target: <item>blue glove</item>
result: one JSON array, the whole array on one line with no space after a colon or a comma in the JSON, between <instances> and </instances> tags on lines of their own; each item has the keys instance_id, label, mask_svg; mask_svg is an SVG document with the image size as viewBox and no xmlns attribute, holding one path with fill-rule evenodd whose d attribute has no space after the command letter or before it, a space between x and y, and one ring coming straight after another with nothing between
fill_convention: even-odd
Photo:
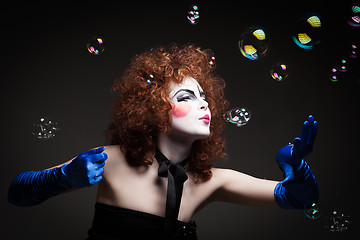
<instances>
[{"instance_id":1,"label":"blue glove","mask_svg":"<svg viewBox=\"0 0 360 240\"><path fill-rule=\"evenodd\" d=\"M63 165L60 169L65 177L65 181L72 187L76 187L78 188L83 187L90 186L97 183L101 181L104 170L105 161L108 157L106 153L103 153L106 147L102 147L90 150L82 153L74 159L71 163Z\"/></svg>"},{"instance_id":2,"label":"blue glove","mask_svg":"<svg viewBox=\"0 0 360 240\"><path fill-rule=\"evenodd\" d=\"M282 208L288 209L293 208L303 208L318 201L319 195L318 186L314 175L307 164L304 160L304 157L311 153L316 135L317 129L317 123L310 114L308 121L304 122L301 132L300 138L295 138L293 144L290 144L280 149L276 155L275 158L284 175L285 179L277 184L274 190L275 199L278 205Z\"/></svg>"},{"instance_id":3,"label":"blue glove","mask_svg":"<svg viewBox=\"0 0 360 240\"><path fill-rule=\"evenodd\" d=\"M16 177L15 177L10 186L8 192L8 201L13 204L20 206L30 206L39 204L49 198L74 187L78 187L89 186L98 182L102 179L103 167L107 158L106 153L102 153L105 148L101 147L102 148L95 149L82 153L69 164L47 170L39 171L26 171L21 173Z\"/></svg>"}]
</instances>

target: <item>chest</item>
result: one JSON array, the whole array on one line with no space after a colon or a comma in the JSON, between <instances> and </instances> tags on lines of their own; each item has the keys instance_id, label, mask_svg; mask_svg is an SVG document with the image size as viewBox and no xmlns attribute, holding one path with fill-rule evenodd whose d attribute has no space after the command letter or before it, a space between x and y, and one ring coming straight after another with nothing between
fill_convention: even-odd
<instances>
[{"instance_id":1,"label":"chest","mask_svg":"<svg viewBox=\"0 0 360 240\"><path fill-rule=\"evenodd\" d=\"M121 174L114 174L110 176L105 175L104 179L100 182L98 192L98 197L97 201L121 207L149 213L160 216L164 216L165 212L168 178L159 177L157 173L157 169L152 169L150 168L142 171L133 171ZM215 190L211 183L211 180L204 183L195 183L190 176L185 182L183 186L183 191L178 220L189 221L199 208L206 204L211 195Z\"/></svg>"}]
</instances>

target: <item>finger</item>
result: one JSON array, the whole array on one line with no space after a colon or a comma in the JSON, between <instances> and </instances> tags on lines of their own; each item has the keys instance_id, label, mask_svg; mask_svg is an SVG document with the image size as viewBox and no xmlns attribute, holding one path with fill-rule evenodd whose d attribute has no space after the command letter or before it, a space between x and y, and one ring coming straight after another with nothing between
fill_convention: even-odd
<instances>
[{"instance_id":1,"label":"finger","mask_svg":"<svg viewBox=\"0 0 360 240\"><path fill-rule=\"evenodd\" d=\"M309 126L309 133L307 142L309 145L312 141L313 143L314 133L314 117L311 115L310 114L308 118Z\"/></svg>"},{"instance_id":2,"label":"finger","mask_svg":"<svg viewBox=\"0 0 360 240\"><path fill-rule=\"evenodd\" d=\"M295 138L294 140L294 144L292 150L292 157L299 158L301 158L301 148L302 140L299 138Z\"/></svg>"},{"instance_id":3,"label":"finger","mask_svg":"<svg viewBox=\"0 0 360 240\"><path fill-rule=\"evenodd\" d=\"M101 176L97 176L95 179L95 183L93 184L95 184L101 181L103 177Z\"/></svg>"},{"instance_id":4,"label":"finger","mask_svg":"<svg viewBox=\"0 0 360 240\"><path fill-rule=\"evenodd\" d=\"M283 185L285 185L294 180L295 178L293 168L290 164L288 164L285 163L281 165L281 167L284 173L285 173L285 177L283 181L282 180Z\"/></svg>"},{"instance_id":5,"label":"finger","mask_svg":"<svg viewBox=\"0 0 360 240\"><path fill-rule=\"evenodd\" d=\"M306 146L308 138L309 132L309 123L310 122L306 121L303 123L303 127L302 127L300 136L301 142L301 148L304 148Z\"/></svg>"},{"instance_id":6,"label":"finger","mask_svg":"<svg viewBox=\"0 0 360 240\"><path fill-rule=\"evenodd\" d=\"M99 177L100 176L104 173L104 168L99 168L99 169L94 171L95 175L95 176Z\"/></svg>"},{"instance_id":7,"label":"finger","mask_svg":"<svg viewBox=\"0 0 360 240\"><path fill-rule=\"evenodd\" d=\"M310 140L309 138L309 144L313 145L314 142L317 134L317 129L318 125L317 121L314 121L312 132L312 136Z\"/></svg>"},{"instance_id":8,"label":"finger","mask_svg":"<svg viewBox=\"0 0 360 240\"><path fill-rule=\"evenodd\" d=\"M86 152L90 155L93 154L97 154L102 153L105 149L105 147L101 147L93 149L92 149Z\"/></svg>"},{"instance_id":9,"label":"finger","mask_svg":"<svg viewBox=\"0 0 360 240\"><path fill-rule=\"evenodd\" d=\"M105 161L98 161L100 162L96 162L94 163L95 169L97 169L101 168L105 166Z\"/></svg>"},{"instance_id":10,"label":"finger","mask_svg":"<svg viewBox=\"0 0 360 240\"><path fill-rule=\"evenodd\" d=\"M108 157L109 156L105 153L98 153L100 154L96 154L87 156L92 163L101 163L105 161Z\"/></svg>"},{"instance_id":11,"label":"finger","mask_svg":"<svg viewBox=\"0 0 360 240\"><path fill-rule=\"evenodd\" d=\"M93 185L101 181L102 180L102 176L97 176L93 177L90 181L90 185Z\"/></svg>"}]
</instances>

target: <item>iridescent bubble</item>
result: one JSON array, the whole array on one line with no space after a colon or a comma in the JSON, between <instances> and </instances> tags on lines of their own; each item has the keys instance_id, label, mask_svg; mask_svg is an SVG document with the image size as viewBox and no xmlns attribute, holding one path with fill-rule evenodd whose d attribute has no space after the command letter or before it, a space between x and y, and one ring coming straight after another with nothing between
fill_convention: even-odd
<instances>
[{"instance_id":1,"label":"iridescent bubble","mask_svg":"<svg viewBox=\"0 0 360 240\"><path fill-rule=\"evenodd\" d=\"M355 59L353 58L358 58L359 56L359 45L356 43L352 43L350 47L349 56L350 58Z\"/></svg>"},{"instance_id":2,"label":"iridescent bubble","mask_svg":"<svg viewBox=\"0 0 360 240\"><path fill-rule=\"evenodd\" d=\"M105 49L105 47L104 42L102 38L97 36L90 39L86 45L87 48L90 53L94 55L98 55L103 53Z\"/></svg>"},{"instance_id":3,"label":"iridescent bubble","mask_svg":"<svg viewBox=\"0 0 360 240\"><path fill-rule=\"evenodd\" d=\"M326 217L325 222L325 228L332 232L343 232L348 230L352 223L350 216L350 215L344 213L336 210L334 210Z\"/></svg>"},{"instance_id":4,"label":"iridescent bubble","mask_svg":"<svg viewBox=\"0 0 360 240\"><path fill-rule=\"evenodd\" d=\"M199 17L200 17L199 13L199 9L198 6L194 5L191 5L189 8L189 9L187 13L187 18L191 24L195 25L196 24L199 22Z\"/></svg>"},{"instance_id":5,"label":"iridescent bubble","mask_svg":"<svg viewBox=\"0 0 360 240\"><path fill-rule=\"evenodd\" d=\"M312 203L312 204L304 209L304 212L305 216L312 220L317 219L320 217L321 213L319 207L316 203Z\"/></svg>"},{"instance_id":6,"label":"iridescent bubble","mask_svg":"<svg viewBox=\"0 0 360 240\"><path fill-rule=\"evenodd\" d=\"M270 70L270 74L272 78L278 81L281 81L287 78L288 74L288 68L286 64L282 63L276 63Z\"/></svg>"},{"instance_id":7,"label":"iridescent bubble","mask_svg":"<svg viewBox=\"0 0 360 240\"><path fill-rule=\"evenodd\" d=\"M48 140L52 139L57 133L60 129L58 126L58 124L47 117L40 117L33 125L33 127L32 134L39 139L43 139Z\"/></svg>"},{"instance_id":8,"label":"iridescent bubble","mask_svg":"<svg viewBox=\"0 0 360 240\"><path fill-rule=\"evenodd\" d=\"M211 68L214 68L216 66L215 57L216 56L212 56L211 58L210 56L209 64Z\"/></svg>"},{"instance_id":9,"label":"iridescent bubble","mask_svg":"<svg viewBox=\"0 0 360 240\"><path fill-rule=\"evenodd\" d=\"M350 12L348 20L348 24L351 26L356 27L360 27L360 4L358 3L353 3L350 8Z\"/></svg>"},{"instance_id":10,"label":"iridescent bubble","mask_svg":"<svg viewBox=\"0 0 360 240\"><path fill-rule=\"evenodd\" d=\"M225 120L226 121L234 124L239 127L246 125L250 120L251 118L251 112L244 108L234 108L224 113L223 116Z\"/></svg>"},{"instance_id":11,"label":"iridescent bubble","mask_svg":"<svg viewBox=\"0 0 360 240\"><path fill-rule=\"evenodd\" d=\"M340 80L341 72L337 67L332 67L330 71L329 77L330 81L334 82L338 82Z\"/></svg>"},{"instance_id":12,"label":"iridescent bubble","mask_svg":"<svg viewBox=\"0 0 360 240\"><path fill-rule=\"evenodd\" d=\"M269 45L269 40L265 29L262 27L256 26L258 27L252 27L247 31L241 35L239 42L238 40L238 45L239 49L243 56L251 60L257 60L265 55L268 49Z\"/></svg>"},{"instance_id":13,"label":"iridescent bubble","mask_svg":"<svg viewBox=\"0 0 360 240\"><path fill-rule=\"evenodd\" d=\"M322 21L320 16L316 13L309 13L304 16L298 19L297 24L296 24L292 38L295 43L300 47L304 49L311 49L320 42L322 26Z\"/></svg>"},{"instance_id":14,"label":"iridescent bubble","mask_svg":"<svg viewBox=\"0 0 360 240\"><path fill-rule=\"evenodd\" d=\"M345 58L341 58L340 62L338 67L339 71L343 72L347 72L348 68L348 60Z\"/></svg>"},{"instance_id":15,"label":"iridescent bubble","mask_svg":"<svg viewBox=\"0 0 360 240\"><path fill-rule=\"evenodd\" d=\"M150 83L154 82L154 75L153 74L149 74L148 78L147 78L146 82L150 84Z\"/></svg>"}]
</instances>

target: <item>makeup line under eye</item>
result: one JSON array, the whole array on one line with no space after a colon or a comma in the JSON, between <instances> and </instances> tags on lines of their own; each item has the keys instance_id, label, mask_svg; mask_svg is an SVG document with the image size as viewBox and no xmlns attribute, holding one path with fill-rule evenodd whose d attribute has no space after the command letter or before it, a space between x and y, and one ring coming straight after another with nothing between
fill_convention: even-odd
<instances>
[{"instance_id":1,"label":"makeup line under eye","mask_svg":"<svg viewBox=\"0 0 360 240\"><path fill-rule=\"evenodd\" d=\"M182 95L177 97L177 101L179 102L183 101L192 100L196 98L197 97L193 96L186 94L187 95Z\"/></svg>"}]
</instances>

